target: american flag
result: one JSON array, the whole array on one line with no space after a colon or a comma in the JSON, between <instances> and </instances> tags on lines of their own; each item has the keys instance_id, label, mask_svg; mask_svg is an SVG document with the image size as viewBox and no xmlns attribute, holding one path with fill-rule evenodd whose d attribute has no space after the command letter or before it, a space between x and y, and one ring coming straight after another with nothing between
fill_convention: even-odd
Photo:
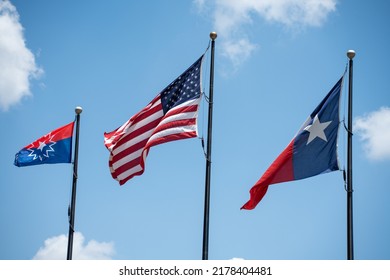
<instances>
[{"instance_id":1,"label":"american flag","mask_svg":"<svg viewBox=\"0 0 390 280\"><path fill-rule=\"evenodd\" d=\"M198 60L161 92L143 109L132 117L119 128L109 133L104 133L105 145L110 152L109 161L109 165L112 177L122 185L134 176L143 174L145 167L145 160L151 147L160 144L171 141L195 137L197 136L197 122L198 108L201 97L201 69L203 58L203 54Z\"/></svg>"}]
</instances>

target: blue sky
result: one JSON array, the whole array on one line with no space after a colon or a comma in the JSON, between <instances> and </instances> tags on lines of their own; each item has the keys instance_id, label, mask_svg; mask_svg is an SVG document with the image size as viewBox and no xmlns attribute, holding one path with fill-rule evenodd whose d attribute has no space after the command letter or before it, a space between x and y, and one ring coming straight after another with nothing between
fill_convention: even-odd
<instances>
[{"instance_id":1,"label":"blue sky","mask_svg":"<svg viewBox=\"0 0 390 280\"><path fill-rule=\"evenodd\" d=\"M68 164L44 165L20 168L13 166L14 155L23 147L47 133L74 120L74 107L82 106L79 161L79 174L75 226L74 259L201 259L202 253L205 161L200 139L176 141L153 147L148 155L145 173L132 179L121 187L111 178L108 167L108 153L103 143L103 133L116 129L146 105L164 88L196 60L207 48L211 30L219 33L216 42L210 220L209 259L346 259L346 194L342 175L339 171L298 181L273 185L255 210L239 211L249 197L249 190L288 143L309 115L342 75L347 63L346 51L354 48L354 128L353 157L355 259L390 259L390 191L388 187L390 155L390 104L388 76L390 37L388 12L390 8L388 1L323 0L319 1L243 1L78 1L8 1L0 0L0 125L3 131L0 143L2 147L0 186L0 219L2 223L0 259L65 259L68 229L67 208L70 202L72 166ZM206 137L207 109L204 102L199 112L199 133ZM346 133L341 128L339 138L339 161L345 166ZM204 65L203 88L208 93L210 56L209 52ZM344 82L340 117L346 114L345 100L348 88Z\"/></svg>"}]
</instances>

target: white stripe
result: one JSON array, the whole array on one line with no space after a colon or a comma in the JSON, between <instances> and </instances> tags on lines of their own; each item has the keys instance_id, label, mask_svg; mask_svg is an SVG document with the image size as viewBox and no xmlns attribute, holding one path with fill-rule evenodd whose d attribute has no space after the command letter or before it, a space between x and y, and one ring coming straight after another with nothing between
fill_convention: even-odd
<instances>
[{"instance_id":1,"label":"white stripe","mask_svg":"<svg viewBox=\"0 0 390 280\"><path fill-rule=\"evenodd\" d=\"M125 142L120 145L116 145L114 149L112 151L113 155L116 155L130 147L142 141L143 140L147 139L152 135L155 128L150 129L152 130L147 131L140 135L134 138L129 139L129 141Z\"/></svg>"},{"instance_id":2,"label":"white stripe","mask_svg":"<svg viewBox=\"0 0 390 280\"><path fill-rule=\"evenodd\" d=\"M134 123L129 127L126 130L123 137L141 127L163 116L163 112L164 111L160 110L158 111L146 118L140 121Z\"/></svg>"},{"instance_id":3,"label":"white stripe","mask_svg":"<svg viewBox=\"0 0 390 280\"><path fill-rule=\"evenodd\" d=\"M114 140L122 138L125 135L133 131L139 127L160 117L163 116L163 111L161 110L139 122L134 123L130 121L132 119L131 118L120 127L118 128L114 134L109 138L105 138L105 144L111 144ZM147 107L143 109L143 113L144 113L157 106L162 103L160 99L158 99L155 103L146 110L145 110ZM138 112L135 116L141 113L142 111Z\"/></svg>"},{"instance_id":4,"label":"white stripe","mask_svg":"<svg viewBox=\"0 0 390 280\"><path fill-rule=\"evenodd\" d=\"M134 167L125 171L126 172L121 173L116 177L118 181L123 180L135 173L136 173L142 170L142 167L139 165L138 165Z\"/></svg>"},{"instance_id":5,"label":"white stripe","mask_svg":"<svg viewBox=\"0 0 390 280\"><path fill-rule=\"evenodd\" d=\"M178 105L179 106L172 107L171 110L184 107L196 105L199 105L201 98L199 97L195 99L191 99L183 103Z\"/></svg>"},{"instance_id":6,"label":"white stripe","mask_svg":"<svg viewBox=\"0 0 390 280\"><path fill-rule=\"evenodd\" d=\"M109 138L106 138L105 136L105 145L109 145L108 149L111 151L113 145L111 144L115 139L120 138L123 134L125 132L123 132L129 124L130 122L130 120L127 121L127 122L117 129L113 135Z\"/></svg>"},{"instance_id":7,"label":"white stripe","mask_svg":"<svg viewBox=\"0 0 390 280\"><path fill-rule=\"evenodd\" d=\"M164 130L157 133L152 136L148 141L148 143L162 137L170 135L183 133L190 132L196 132L196 125L193 125L189 126L184 126L176 127Z\"/></svg>"},{"instance_id":8,"label":"white stripe","mask_svg":"<svg viewBox=\"0 0 390 280\"><path fill-rule=\"evenodd\" d=\"M142 148L126 156L119 160L115 161L114 161L112 165L114 169L116 169L129 162L132 161L132 160L140 157L143 149L143 146Z\"/></svg>"},{"instance_id":9,"label":"white stripe","mask_svg":"<svg viewBox=\"0 0 390 280\"><path fill-rule=\"evenodd\" d=\"M198 112L196 111L194 112L188 112L176 114L163 119L159 124L159 126L163 124L164 124L175 121L179 120L192 119L196 118L198 114Z\"/></svg>"},{"instance_id":10,"label":"white stripe","mask_svg":"<svg viewBox=\"0 0 390 280\"><path fill-rule=\"evenodd\" d=\"M137 143L148 138L152 134L155 127L152 128L152 129L143 133L136 137L132 138L128 141L120 145L116 145L112 150L112 153L115 155L119 153ZM132 132L136 129L145 125L163 116L163 114L162 109L154 114L129 128L129 132L128 130L121 138L123 138L127 135Z\"/></svg>"}]
</instances>

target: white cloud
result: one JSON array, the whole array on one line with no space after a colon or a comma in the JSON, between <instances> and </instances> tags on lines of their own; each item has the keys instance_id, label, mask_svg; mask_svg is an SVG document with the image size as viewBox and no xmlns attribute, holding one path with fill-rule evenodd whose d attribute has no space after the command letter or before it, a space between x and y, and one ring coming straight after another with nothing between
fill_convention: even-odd
<instances>
[{"instance_id":1,"label":"white cloud","mask_svg":"<svg viewBox=\"0 0 390 280\"><path fill-rule=\"evenodd\" d=\"M0 0L0 109L4 111L8 110L10 106L17 104L23 97L31 95L30 88L30 79L39 77L44 72L35 64L35 58L31 51L26 47L23 32L23 28L19 21L19 15L15 7L8 1Z\"/></svg>"},{"instance_id":2,"label":"white cloud","mask_svg":"<svg viewBox=\"0 0 390 280\"><path fill-rule=\"evenodd\" d=\"M376 160L381 160L390 159L390 107L383 107L378 110L373 112L372 112L365 116L355 118L354 125L354 130L355 132L363 143L366 154L369 159Z\"/></svg>"},{"instance_id":3,"label":"white cloud","mask_svg":"<svg viewBox=\"0 0 390 280\"><path fill-rule=\"evenodd\" d=\"M114 246L112 242L99 242L92 240L85 244L85 239L82 233L78 232L74 232L73 244L72 259L81 260L102 260L111 259L115 252L114 250ZM40 248L36 254L32 259L39 260L63 260L67 258L67 253L68 239L66 235L60 235L49 238L44 241L44 246Z\"/></svg>"},{"instance_id":4,"label":"white cloud","mask_svg":"<svg viewBox=\"0 0 390 280\"><path fill-rule=\"evenodd\" d=\"M257 44L251 42L248 38L248 34L245 30L246 25L251 25L256 29L256 15L271 23L278 23L288 28L303 28L309 26L321 26L326 20L328 14L336 10L336 4L337 0L244 0L216 0L210 1L194 0L194 4L197 5L199 11L213 11L212 17L215 30L221 39L222 50L222 54L229 58L235 64L248 58L253 52L257 48ZM206 5L214 7L210 9L205 9Z\"/></svg>"},{"instance_id":5,"label":"white cloud","mask_svg":"<svg viewBox=\"0 0 390 280\"><path fill-rule=\"evenodd\" d=\"M247 38L240 38L242 39L234 40L229 40L223 41L221 45L222 49L222 55L228 57L235 66L238 66L241 62L242 61L247 59L257 47L256 45L251 43Z\"/></svg>"},{"instance_id":6,"label":"white cloud","mask_svg":"<svg viewBox=\"0 0 390 280\"><path fill-rule=\"evenodd\" d=\"M203 9L205 8L205 0L193 0L194 5L197 7L200 12L204 10Z\"/></svg>"}]
</instances>

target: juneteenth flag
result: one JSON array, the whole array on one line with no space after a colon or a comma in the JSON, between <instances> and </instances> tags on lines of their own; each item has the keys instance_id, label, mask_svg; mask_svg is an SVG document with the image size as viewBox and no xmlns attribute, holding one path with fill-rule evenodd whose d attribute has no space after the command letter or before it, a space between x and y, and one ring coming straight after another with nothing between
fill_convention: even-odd
<instances>
[{"instance_id":1,"label":"juneteenth flag","mask_svg":"<svg viewBox=\"0 0 390 280\"><path fill-rule=\"evenodd\" d=\"M198 108L201 97L201 68L203 59L203 55L182 74L156 96L149 104L120 127L112 132L104 134L104 144L110 153L109 160L109 166L112 177L122 185L134 176L143 174L145 167L145 160L151 147L160 144L171 141L195 137L197 136L197 122Z\"/></svg>"},{"instance_id":2,"label":"juneteenth flag","mask_svg":"<svg viewBox=\"0 0 390 280\"><path fill-rule=\"evenodd\" d=\"M270 166L263 175L250 190L250 200L240 209L253 210L267 192L269 185L284 182L302 179L328 172L339 170L337 155L337 142L339 123L339 102L343 80L343 76L335 85L313 112L311 114L296 135L285 149Z\"/></svg>"},{"instance_id":3,"label":"juneteenth flag","mask_svg":"<svg viewBox=\"0 0 390 280\"><path fill-rule=\"evenodd\" d=\"M73 130L74 126L74 122L71 123L56 129L43 136L37 140L26 146L17 153L16 152L14 164L19 167L34 165L44 164L67 163L71 163L72 142Z\"/></svg>"}]
</instances>

